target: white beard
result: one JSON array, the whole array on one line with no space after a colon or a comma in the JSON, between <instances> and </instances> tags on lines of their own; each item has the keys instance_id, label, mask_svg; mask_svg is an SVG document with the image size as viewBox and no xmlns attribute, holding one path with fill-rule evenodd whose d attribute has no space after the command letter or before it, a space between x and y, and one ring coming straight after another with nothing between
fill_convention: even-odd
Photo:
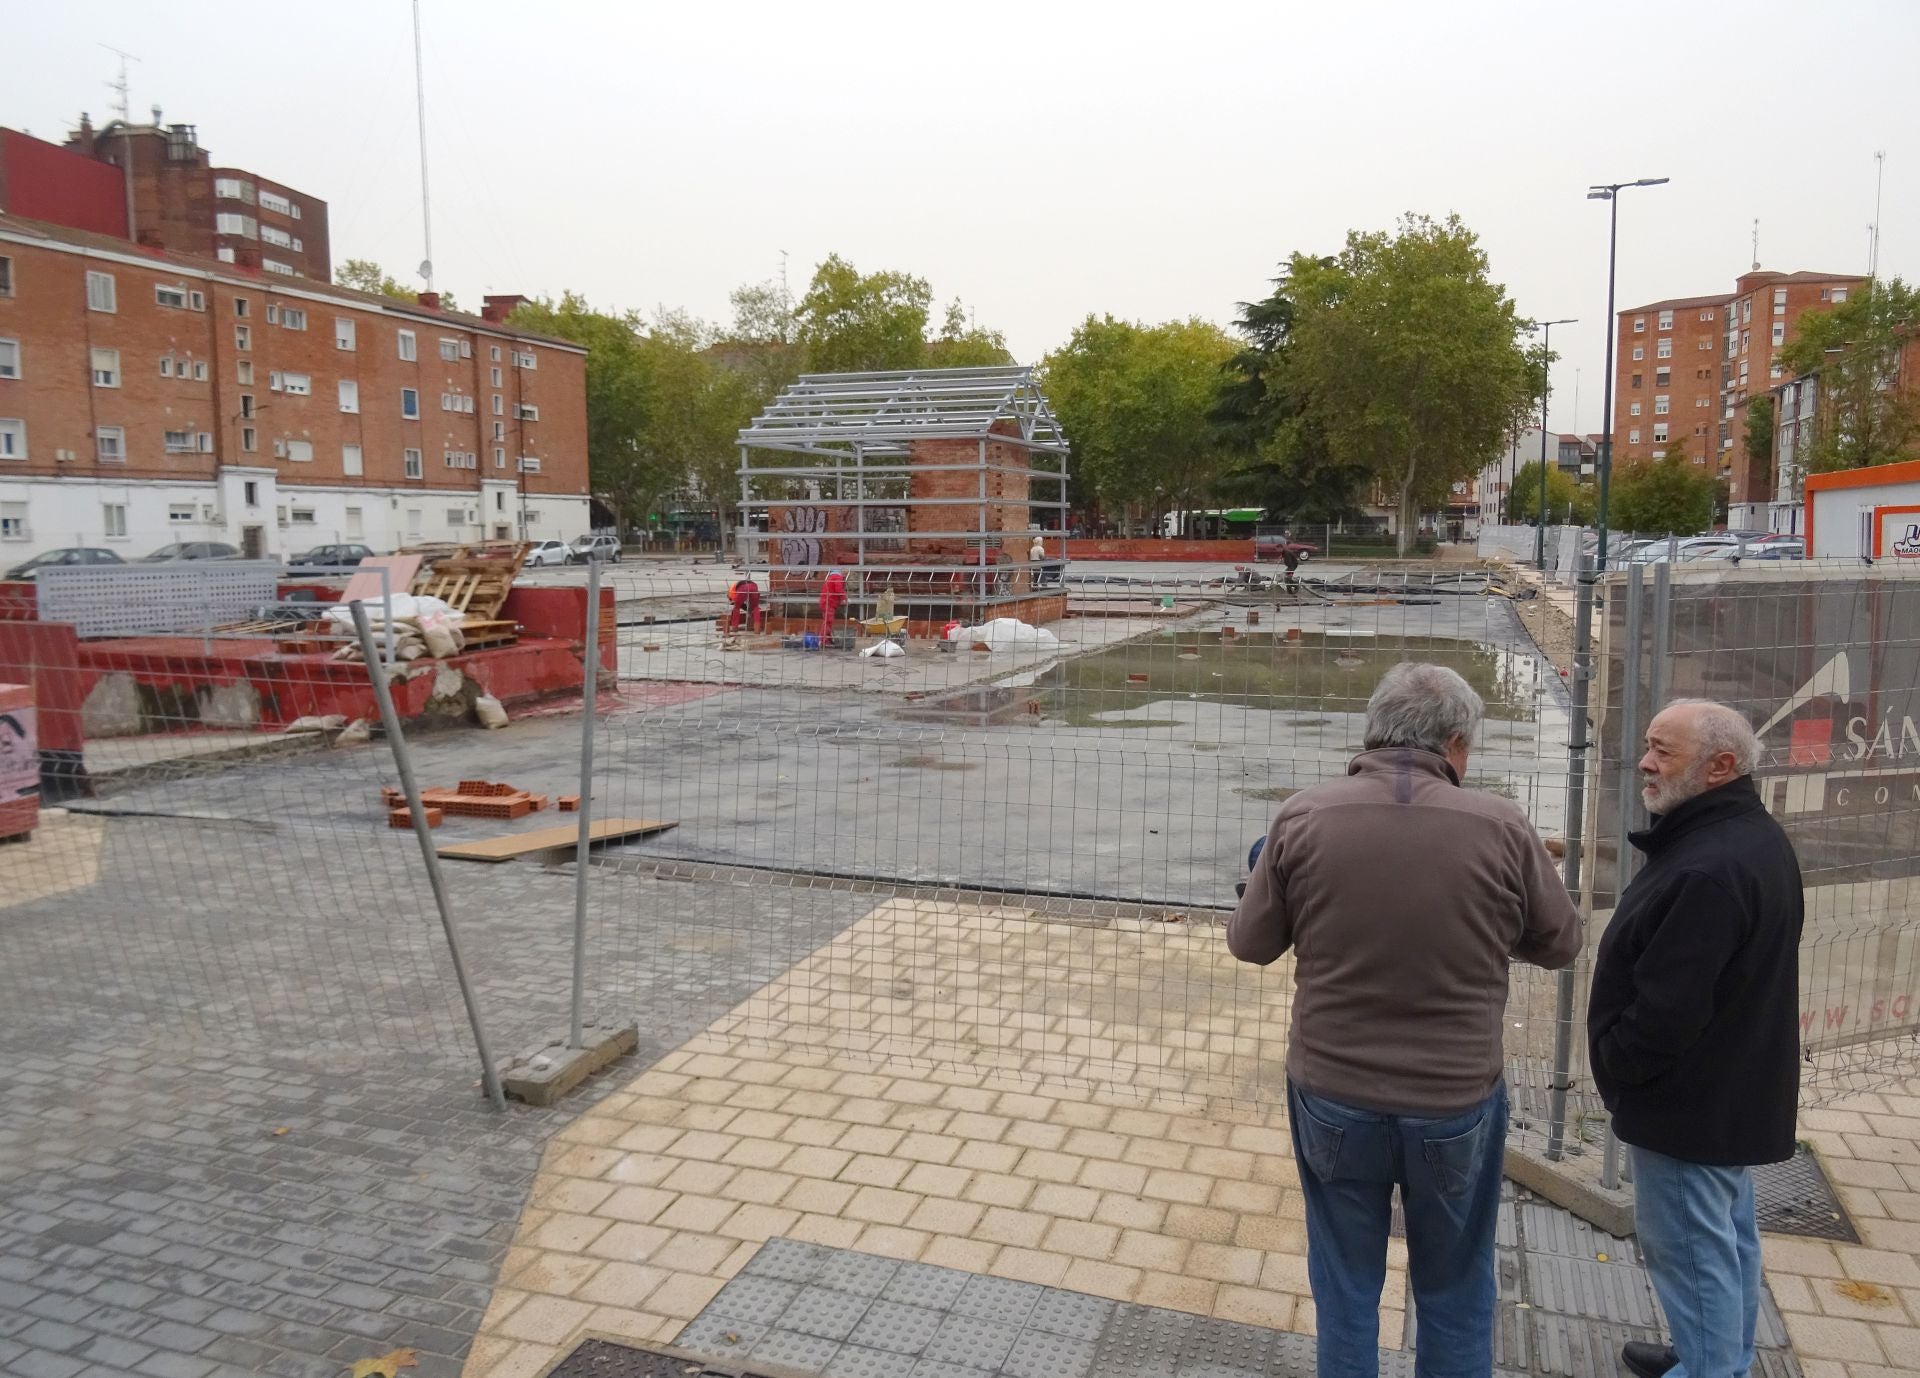
<instances>
[{"instance_id":1,"label":"white beard","mask_svg":"<svg viewBox=\"0 0 1920 1378\"><path fill-rule=\"evenodd\" d=\"M1664 780L1658 777L1643 777L1642 798L1651 814L1662 815L1669 813L1689 800L1706 792L1706 762L1701 762L1676 779Z\"/></svg>"}]
</instances>

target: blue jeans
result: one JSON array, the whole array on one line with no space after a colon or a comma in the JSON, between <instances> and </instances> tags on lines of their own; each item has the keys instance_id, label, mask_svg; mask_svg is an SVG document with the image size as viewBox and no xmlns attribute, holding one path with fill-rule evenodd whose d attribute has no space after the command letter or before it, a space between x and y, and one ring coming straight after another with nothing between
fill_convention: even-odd
<instances>
[{"instance_id":1,"label":"blue jeans","mask_svg":"<svg viewBox=\"0 0 1920 1378\"><path fill-rule=\"evenodd\" d=\"M1492 1324L1496 1293L1494 1245L1507 1123L1507 1092L1503 1081L1488 1099L1466 1111L1441 1117L1393 1114L1362 1110L1289 1086L1290 1121L1306 1209L1309 1279L1315 1299L1319 1378L1374 1378L1378 1374L1379 1304L1385 1277L1393 1186L1400 1185L1406 1219L1410 1286L1418 1314L1416 1372L1419 1378L1486 1378L1492 1368Z\"/></svg>"},{"instance_id":2,"label":"blue jeans","mask_svg":"<svg viewBox=\"0 0 1920 1378\"><path fill-rule=\"evenodd\" d=\"M1692 1164L1629 1144L1633 1165L1637 1232L1645 1262L1671 1328L1671 1344L1680 1361L1667 1378L1745 1378L1754 1362L1754 1340L1761 1282L1761 1260L1751 1169Z\"/></svg>"}]
</instances>

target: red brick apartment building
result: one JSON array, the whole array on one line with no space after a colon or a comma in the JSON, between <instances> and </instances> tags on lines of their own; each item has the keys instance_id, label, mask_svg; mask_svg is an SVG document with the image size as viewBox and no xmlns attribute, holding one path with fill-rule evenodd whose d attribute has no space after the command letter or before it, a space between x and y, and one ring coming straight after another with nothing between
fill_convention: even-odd
<instances>
[{"instance_id":1,"label":"red brick apartment building","mask_svg":"<svg viewBox=\"0 0 1920 1378\"><path fill-rule=\"evenodd\" d=\"M417 541L571 537L589 529L583 348L510 328L504 319L520 297L490 297L480 318L150 247L65 226L0 215L0 566L57 545L105 545L133 558L171 541L216 540L270 556L338 540L387 549Z\"/></svg>"},{"instance_id":2,"label":"red brick apartment building","mask_svg":"<svg viewBox=\"0 0 1920 1378\"><path fill-rule=\"evenodd\" d=\"M1829 309L1865 279L1860 276L1805 272L1784 273L1758 270L1740 276L1732 293L1673 299L1627 308L1617 318L1614 442L1615 462L1657 458L1675 450L1729 480L1731 524L1765 527L1768 506L1777 496L1747 458L1744 440L1747 402L1780 385L1784 375L1778 353L1795 337L1798 319L1804 311Z\"/></svg>"},{"instance_id":3,"label":"red brick apartment building","mask_svg":"<svg viewBox=\"0 0 1920 1378\"><path fill-rule=\"evenodd\" d=\"M0 129L0 212L132 240L147 246L203 257L281 276L328 280L331 274L327 203L306 193L241 169L214 166L191 124L162 124L157 107L152 125L114 121L97 131L86 116L61 147L13 130Z\"/></svg>"}]
</instances>

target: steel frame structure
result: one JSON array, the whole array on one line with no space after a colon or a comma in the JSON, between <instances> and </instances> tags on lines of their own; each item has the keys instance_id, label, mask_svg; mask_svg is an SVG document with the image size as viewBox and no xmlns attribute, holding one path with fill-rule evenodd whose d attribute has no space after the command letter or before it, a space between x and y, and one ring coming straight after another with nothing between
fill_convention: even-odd
<instances>
[{"instance_id":1,"label":"steel frame structure","mask_svg":"<svg viewBox=\"0 0 1920 1378\"><path fill-rule=\"evenodd\" d=\"M888 584L905 584L904 605L989 604L1031 597L1032 578L1041 570L1064 567L1068 441L1028 366L998 366L802 375L740 433L741 523L735 533L749 569L792 578L831 570L888 576ZM784 510L824 505L852 511L854 528L818 534L855 547L853 565L782 561L778 517ZM989 529L989 511L1014 506L1028 509L1028 532L1040 533L1039 512L1056 512L1059 526L1045 529L1062 546L1058 560L987 563L986 552L1013 533ZM871 527L870 510L974 509L979 525L965 530L899 530ZM970 558L958 567L884 558L916 541L965 541ZM914 474L977 474L977 495L914 498L910 490ZM913 464L914 441L973 441L977 458L973 463ZM988 445L1018 446L1047 468L990 463ZM1015 475L1029 486L1025 498L1013 499L988 492L988 474ZM1029 591L1012 590L1007 575L1030 570ZM963 572L972 588L962 596L953 576ZM951 588L944 595L931 586L944 574ZM1054 487L1037 497L1032 486L1050 481ZM753 526L754 515L766 517L767 531ZM916 576L928 579L926 590L914 589Z\"/></svg>"}]
</instances>

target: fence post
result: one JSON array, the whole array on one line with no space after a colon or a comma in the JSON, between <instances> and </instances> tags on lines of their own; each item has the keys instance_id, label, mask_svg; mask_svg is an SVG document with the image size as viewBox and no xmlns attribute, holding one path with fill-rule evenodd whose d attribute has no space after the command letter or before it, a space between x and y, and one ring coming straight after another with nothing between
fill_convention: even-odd
<instances>
[{"instance_id":1,"label":"fence post","mask_svg":"<svg viewBox=\"0 0 1920 1378\"><path fill-rule=\"evenodd\" d=\"M407 805L474 1038L486 1093L496 1109L505 1109L505 1094L490 1052L478 1003L469 979L433 841L388 683L388 668L379 657L363 601L355 599L349 607ZM385 608L391 622L391 603Z\"/></svg>"},{"instance_id":2,"label":"fence post","mask_svg":"<svg viewBox=\"0 0 1920 1378\"><path fill-rule=\"evenodd\" d=\"M587 576L586 646L583 658L583 717L578 812L578 840L576 845L572 984L568 1048L583 1048L583 1000L592 798L597 680L601 668L599 560L589 560Z\"/></svg>"},{"instance_id":3,"label":"fence post","mask_svg":"<svg viewBox=\"0 0 1920 1378\"><path fill-rule=\"evenodd\" d=\"M1591 671L1591 635L1596 579L1592 556L1583 554L1579 560L1569 727L1565 875L1568 892L1578 895L1581 877L1581 846L1584 834L1586 752L1589 748L1588 700ZM1546 1154L1548 1161L1559 1161L1564 1153L1568 1092L1570 1088L1575 995L1575 969L1570 965L1557 974L1554 1057Z\"/></svg>"}]
</instances>

